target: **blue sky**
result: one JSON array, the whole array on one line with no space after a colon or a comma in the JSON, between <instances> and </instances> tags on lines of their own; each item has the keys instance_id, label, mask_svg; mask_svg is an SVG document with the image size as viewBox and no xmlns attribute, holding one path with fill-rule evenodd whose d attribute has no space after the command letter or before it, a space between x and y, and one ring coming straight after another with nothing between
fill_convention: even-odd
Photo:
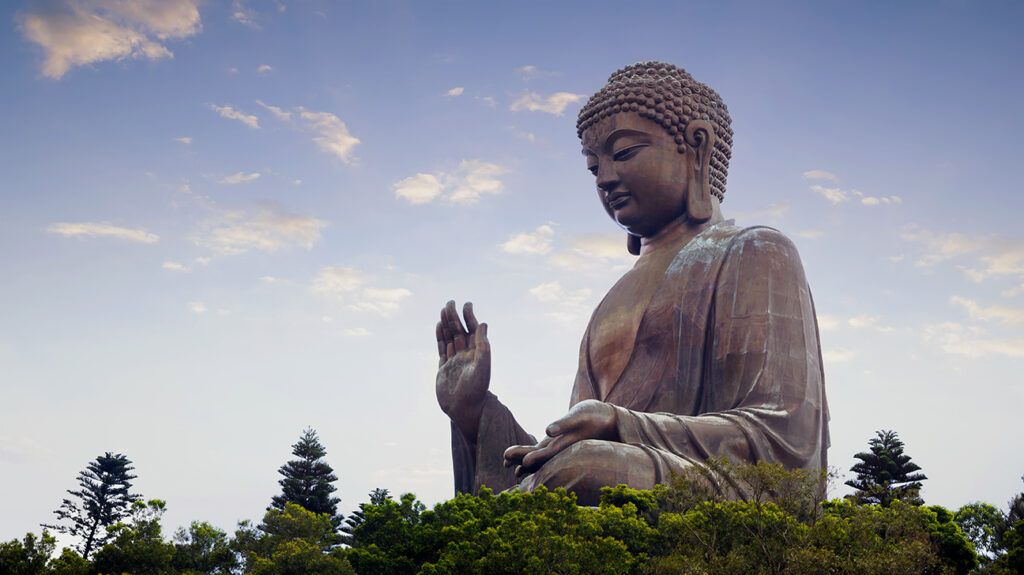
<instances>
[{"instance_id":1,"label":"blue sky","mask_svg":"<svg viewBox=\"0 0 1024 575\"><path fill-rule=\"evenodd\" d=\"M597 203L575 134L575 113L616 68L653 58L678 64L722 94L734 120L735 143L723 213L741 224L775 226L798 243L819 313L832 415L830 462L844 472L877 428L895 428L927 475L925 499L953 507L977 499L1003 506L1023 474L1024 239L1018 219L1024 208L1017 169L1023 128L1022 5L1008 2L800 3L457 3L284 1L240 2L65 0L5 3L0 10L0 63L6 71L0 96L0 267L0 462L6 496L0 506L0 538L10 539L49 519L80 468L102 451L124 452L135 462L142 494L168 500L168 528L199 518L230 529L238 519L257 517L278 489L276 472L305 425L317 428L338 474L343 509L355 507L375 487L415 492L429 503L451 496L448 426L433 397L435 316L445 301L471 299L490 330L494 354L493 389L535 434L567 407L581 335L593 306L630 263L622 236Z\"/></svg>"}]
</instances>

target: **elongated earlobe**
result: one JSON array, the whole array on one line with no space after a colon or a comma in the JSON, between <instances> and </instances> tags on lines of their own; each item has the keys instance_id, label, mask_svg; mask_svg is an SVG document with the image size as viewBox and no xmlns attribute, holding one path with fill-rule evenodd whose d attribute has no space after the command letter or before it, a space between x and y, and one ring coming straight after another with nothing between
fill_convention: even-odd
<instances>
[{"instance_id":1,"label":"elongated earlobe","mask_svg":"<svg viewBox=\"0 0 1024 575\"><path fill-rule=\"evenodd\" d=\"M627 234L627 248L630 254L635 255L639 255L641 250L641 237L630 234Z\"/></svg>"},{"instance_id":2,"label":"elongated earlobe","mask_svg":"<svg viewBox=\"0 0 1024 575\"><path fill-rule=\"evenodd\" d=\"M702 223L710 219L712 215L712 206L710 196L710 161L715 139L713 124L704 120L691 120L687 125L685 132L685 140L693 154L690 164L690 170L688 176L687 204L686 209L688 220L697 223Z\"/></svg>"}]
</instances>

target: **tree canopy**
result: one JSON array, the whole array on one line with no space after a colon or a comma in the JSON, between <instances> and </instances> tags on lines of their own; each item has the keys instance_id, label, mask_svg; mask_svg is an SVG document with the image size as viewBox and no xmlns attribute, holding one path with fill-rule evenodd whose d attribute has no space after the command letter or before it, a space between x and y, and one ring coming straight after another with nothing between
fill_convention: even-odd
<instances>
[{"instance_id":1,"label":"tree canopy","mask_svg":"<svg viewBox=\"0 0 1024 575\"><path fill-rule=\"evenodd\" d=\"M324 459L327 452L325 448L320 442L315 429L307 428L296 443L292 445L292 453L297 459L289 461L280 468L279 472L283 477L279 482L283 493L273 497L271 507L283 511L288 503L294 503L313 513L326 514L331 517L332 523L337 529L343 520L337 513L337 505L341 500L333 495L337 488L332 484L338 479L332 468Z\"/></svg>"},{"instance_id":2,"label":"tree canopy","mask_svg":"<svg viewBox=\"0 0 1024 575\"><path fill-rule=\"evenodd\" d=\"M928 479L923 473L915 473L922 468L911 461L911 457L904 453L904 444L893 430L881 430L869 441L870 451L858 453L853 457L861 461L850 468L857 474L856 478L844 483L857 490L852 497L861 504L878 504L887 507L897 500L920 506L923 502L920 496L921 482Z\"/></svg>"}]
</instances>

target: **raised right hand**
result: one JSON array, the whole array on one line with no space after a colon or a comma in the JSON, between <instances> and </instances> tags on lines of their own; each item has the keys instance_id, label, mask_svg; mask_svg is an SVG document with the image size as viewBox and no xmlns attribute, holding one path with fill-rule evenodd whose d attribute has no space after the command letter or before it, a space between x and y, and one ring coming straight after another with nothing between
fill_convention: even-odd
<instances>
[{"instance_id":1,"label":"raised right hand","mask_svg":"<svg viewBox=\"0 0 1024 575\"><path fill-rule=\"evenodd\" d=\"M441 318L436 327L436 334L440 359L435 391L441 408L472 443L476 440L480 417L489 387L490 371L490 348L487 336L487 323L479 324L473 312L472 303L468 302L464 305L465 327L459 317L454 301L449 301L441 311Z\"/></svg>"}]
</instances>

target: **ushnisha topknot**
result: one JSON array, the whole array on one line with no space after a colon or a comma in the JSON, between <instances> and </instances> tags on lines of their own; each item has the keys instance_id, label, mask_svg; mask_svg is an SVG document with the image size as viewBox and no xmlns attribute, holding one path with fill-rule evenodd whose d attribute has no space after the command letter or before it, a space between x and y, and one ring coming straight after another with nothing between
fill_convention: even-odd
<instances>
[{"instance_id":1,"label":"ushnisha topknot","mask_svg":"<svg viewBox=\"0 0 1024 575\"><path fill-rule=\"evenodd\" d=\"M710 192L722 202L724 195L732 142L731 118L718 93L706 85L697 81L683 69L670 64L651 61L630 65L613 73L605 86L591 97L579 113L577 124L578 135L581 139L585 130L603 118L624 111L632 111L659 124L673 136L681 152L685 151L684 133L688 122L693 119L703 119L713 124L715 133L714 147L710 161Z\"/></svg>"}]
</instances>

